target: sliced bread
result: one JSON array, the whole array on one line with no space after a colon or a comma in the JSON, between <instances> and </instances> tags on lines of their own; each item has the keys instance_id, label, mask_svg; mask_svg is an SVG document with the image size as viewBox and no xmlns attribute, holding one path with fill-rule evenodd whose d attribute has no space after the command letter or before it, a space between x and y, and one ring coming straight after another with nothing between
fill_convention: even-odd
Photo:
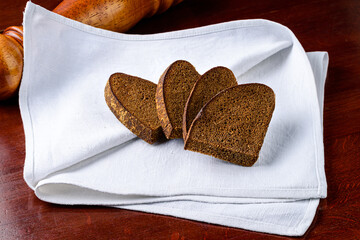
<instances>
[{"instance_id":1,"label":"sliced bread","mask_svg":"<svg viewBox=\"0 0 360 240\"><path fill-rule=\"evenodd\" d=\"M193 65L186 61L182 60L178 60L170 65L161 76L156 91L156 107L158 116L165 135L168 139L182 138L182 121L185 105L193 86L200 75L196 70Z\"/></svg>"},{"instance_id":2,"label":"sliced bread","mask_svg":"<svg viewBox=\"0 0 360 240\"><path fill-rule=\"evenodd\" d=\"M220 159L244 166L252 166L258 158L275 106L275 95L272 89L262 84L245 84L229 88L222 91L212 98L200 111L192 123L185 140L185 149L210 155Z\"/></svg>"},{"instance_id":3,"label":"sliced bread","mask_svg":"<svg viewBox=\"0 0 360 240\"><path fill-rule=\"evenodd\" d=\"M163 137L162 129L159 120L157 116L155 99L156 87L157 85L147 80L121 73L114 73L109 79L105 88L105 99L107 104L117 119L131 131L140 138L151 144Z\"/></svg>"},{"instance_id":4,"label":"sliced bread","mask_svg":"<svg viewBox=\"0 0 360 240\"><path fill-rule=\"evenodd\" d=\"M202 107L214 96L221 91L230 87L236 86L237 82L236 78L231 70L225 67L220 66L211 69L205 73L198 79L194 85L189 97L186 103L183 118L182 126L183 138L185 139L189 128L192 122Z\"/></svg>"}]
</instances>

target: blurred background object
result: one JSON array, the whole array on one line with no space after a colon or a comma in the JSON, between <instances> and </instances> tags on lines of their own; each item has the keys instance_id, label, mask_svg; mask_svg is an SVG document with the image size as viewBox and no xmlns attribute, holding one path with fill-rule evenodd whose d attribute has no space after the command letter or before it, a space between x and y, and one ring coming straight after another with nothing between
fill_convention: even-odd
<instances>
[{"instance_id":1,"label":"blurred background object","mask_svg":"<svg viewBox=\"0 0 360 240\"><path fill-rule=\"evenodd\" d=\"M71 19L96 27L112 31L121 32L127 31L142 19L161 13L165 11L172 6L181 2L183 0L64 0L52 11ZM23 29L20 25L19 27L7 27L0 35L0 100L6 99L12 96L16 93L21 81L23 66Z\"/></svg>"}]
</instances>

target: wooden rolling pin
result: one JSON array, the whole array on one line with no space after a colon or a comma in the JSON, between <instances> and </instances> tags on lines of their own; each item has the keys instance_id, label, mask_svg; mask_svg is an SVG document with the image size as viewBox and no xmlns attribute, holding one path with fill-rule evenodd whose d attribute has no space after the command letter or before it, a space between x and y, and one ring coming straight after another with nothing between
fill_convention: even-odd
<instances>
[{"instance_id":1,"label":"wooden rolling pin","mask_svg":"<svg viewBox=\"0 0 360 240\"><path fill-rule=\"evenodd\" d=\"M68 18L96 27L119 32L126 32L143 18L150 17L154 15L165 11L172 6L184 0L64 0L52 11ZM7 99L16 93L22 76L23 64L23 27L9 27L0 34L0 100Z\"/></svg>"}]
</instances>

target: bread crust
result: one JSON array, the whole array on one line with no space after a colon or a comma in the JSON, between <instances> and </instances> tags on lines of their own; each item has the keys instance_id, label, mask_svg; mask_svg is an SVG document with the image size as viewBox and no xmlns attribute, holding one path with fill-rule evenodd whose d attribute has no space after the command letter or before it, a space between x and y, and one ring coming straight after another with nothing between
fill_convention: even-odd
<instances>
[{"instance_id":1,"label":"bread crust","mask_svg":"<svg viewBox=\"0 0 360 240\"><path fill-rule=\"evenodd\" d=\"M173 126L169 118L165 102L164 91L163 92L164 86L164 81L168 72L168 71L172 65L170 65L164 72L161 76L158 83L156 90L156 94L155 96L157 113L164 133L167 139L169 139L174 138L173 133Z\"/></svg>"},{"instance_id":2,"label":"bread crust","mask_svg":"<svg viewBox=\"0 0 360 240\"><path fill-rule=\"evenodd\" d=\"M131 112L126 109L119 99L118 100L113 90L109 80L116 74L112 74L106 84L104 92L105 99L108 106L118 120L132 132L140 138L147 142L147 143L152 144L159 140L159 139L163 138L162 128L159 125L156 129L152 129L135 117Z\"/></svg>"},{"instance_id":3,"label":"bread crust","mask_svg":"<svg viewBox=\"0 0 360 240\"><path fill-rule=\"evenodd\" d=\"M167 98L166 100L164 91L166 82L169 76L168 76L171 69L176 66L177 63L185 64L193 70L194 74L196 74L196 79L201 76L196 70L194 66L190 63L184 60L177 60L168 67L166 69L160 78L157 86L155 98L156 100L156 106L158 117L160 121L163 131L167 139L182 138L182 125L178 126L174 126L169 117ZM180 110L184 111L184 106L181 106ZM183 113L182 112L181 117ZM192 90L192 85L191 88Z\"/></svg>"},{"instance_id":4,"label":"bread crust","mask_svg":"<svg viewBox=\"0 0 360 240\"><path fill-rule=\"evenodd\" d=\"M202 153L213 156L220 159L236 164L249 167L253 165L257 161L259 154L261 148L269 125L272 117L273 112L275 108L275 94L271 88L263 84L259 84L245 84L232 87L224 90L220 92L212 98L204 105L195 118L192 123L190 127L187 135L184 141L184 149ZM218 99L224 92L229 91L235 88L248 87L246 86L256 87L260 87L266 89L271 96L269 100L268 107L268 115L263 117L264 120L263 125L266 127L262 130L265 132L261 135L260 133L258 144L261 146L258 146L258 151L247 151L249 152L234 151L221 145L221 143L215 144L211 144L204 139L195 139L193 136L193 129L198 127L199 121L207 111L208 106Z\"/></svg>"},{"instance_id":5,"label":"bread crust","mask_svg":"<svg viewBox=\"0 0 360 240\"><path fill-rule=\"evenodd\" d=\"M207 100L204 103L204 104L221 91L227 88L237 85L237 81L235 76L230 69L227 68L222 66L218 66L209 70L205 73L197 80L192 89L185 105L182 124L183 139L185 140L188 132L188 121L191 124L189 121L193 121L195 119L189 119L190 117L190 110L194 110L193 109L189 109L192 102L197 100L194 100L196 92L200 86L199 86L202 81L206 81L210 74L217 73L217 71L223 71L222 73L226 72L229 78L227 78L227 82L226 83L220 82L216 82L212 83L208 81L207 83L207 87L212 87L216 89L217 89L216 93L211 95L206 96ZM203 91L200 92L202 93L200 93L203 99L205 97ZM210 79L216 81L219 79ZM216 86L213 84L223 84L221 85L216 85Z\"/></svg>"}]
</instances>

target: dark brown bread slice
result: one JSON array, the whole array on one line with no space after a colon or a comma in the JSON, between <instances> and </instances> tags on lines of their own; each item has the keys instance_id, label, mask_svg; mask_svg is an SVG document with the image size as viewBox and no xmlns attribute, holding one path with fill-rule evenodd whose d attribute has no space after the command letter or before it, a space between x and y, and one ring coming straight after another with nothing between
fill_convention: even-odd
<instances>
[{"instance_id":1,"label":"dark brown bread slice","mask_svg":"<svg viewBox=\"0 0 360 240\"><path fill-rule=\"evenodd\" d=\"M231 70L225 67L220 66L211 69L205 73L198 79L194 85L189 97L186 103L183 118L182 126L183 138L185 139L189 128L192 122L202 107L213 97L218 93L223 90L237 85L237 81L236 78Z\"/></svg>"},{"instance_id":2,"label":"dark brown bread slice","mask_svg":"<svg viewBox=\"0 0 360 240\"><path fill-rule=\"evenodd\" d=\"M168 139L178 138L182 138L182 121L185 105L193 86L198 78L201 76L196 70L193 65L186 61L182 60L178 60L170 65L161 76L156 91L156 105L158 117L159 119L165 135Z\"/></svg>"},{"instance_id":3,"label":"dark brown bread slice","mask_svg":"<svg viewBox=\"0 0 360 240\"><path fill-rule=\"evenodd\" d=\"M187 136L185 140L185 149L211 155L217 158L241 165L246 166L252 166L258 158L260 150L264 140L275 106L275 95L272 89L262 84L245 84L229 88L221 92L211 99L200 111L191 125Z\"/></svg>"},{"instance_id":4,"label":"dark brown bread slice","mask_svg":"<svg viewBox=\"0 0 360 240\"><path fill-rule=\"evenodd\" d=\"M105 99L107 104L119 121L140 138L151 144L163 137L162 129L159 121L157 117L155 100L156 84L153 83L147 80L121 73L114 73L109 79L105 88Z\"/></svg>"}]
</instances>

